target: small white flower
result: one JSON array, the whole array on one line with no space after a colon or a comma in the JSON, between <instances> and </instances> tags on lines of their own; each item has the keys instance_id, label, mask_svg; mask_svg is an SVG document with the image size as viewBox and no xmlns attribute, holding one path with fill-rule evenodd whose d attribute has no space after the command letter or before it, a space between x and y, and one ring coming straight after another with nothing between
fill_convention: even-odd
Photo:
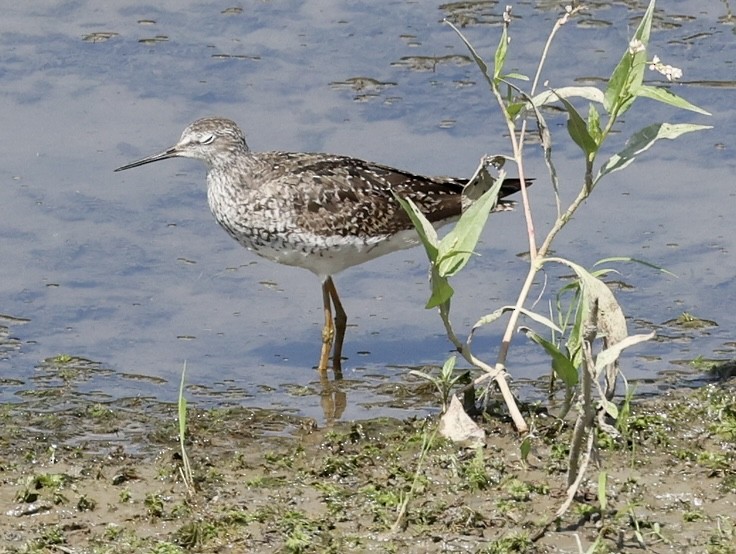
<instances>
[{"instance_id":1,"label":"small white flower","mask_svg":"<svg viewBox=\"0 0 736 554\"><path fill-rule=\"evenodd\" d=\"M659 57L655 55L649 65L649 69L658 72L666 77L668 81L678 80L678 79L682 78L683 74L682 70L667 64L662 63Z\"/></svg>"},{"instance_id":2,"label":"small white flower","mask_svg":"<svg viewBox=\"0 0 736 554\"><path fill-rule=\"evenodd\" d=\"M681 79L683 75L683 71L679 68L677 68L669 65L667 66L668 72L667 78L671 81L672 80L677 80Z\"/></svg>"},{"instance_id":3,"label":"small white flower","mask_svg":"<svg viewBox=\"0 0 736 554\"><path fill-rule=\"evenodd\" d=\"M630 41L629 46L629 50L630 54L634 55L637 53L645 51L645 47L643 43L638 39L635 38Z\"/></svg>"},{"instance_id":4,"label":"small white flower","mask_svg":"<svg viewBox=\"0 0 736 554\"><path fill-rule=\"evenodd\" d=\"M504 23L509 24L511 23L511 15L512 7L511 5L507 5L504 12L502 17L504 22Z\"/></svg>"}]
</instances>

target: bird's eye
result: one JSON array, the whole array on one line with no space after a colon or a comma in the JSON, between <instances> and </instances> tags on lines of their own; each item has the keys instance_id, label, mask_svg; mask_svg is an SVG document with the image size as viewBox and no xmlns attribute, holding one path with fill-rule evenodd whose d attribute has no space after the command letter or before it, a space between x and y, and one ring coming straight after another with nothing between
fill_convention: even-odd
<instances>
[{"instance_id":1,"label":"bird's eye","mask_svg":"<svg viewBox=\"0 0 736 554\"><path fill-rule=\"evenodd\" d=\"M210 144L214 141L216 135L212 134L206 134L208 135L203 135L200 139L200 143L205 145Z\"/></svg>"}]
</instances>

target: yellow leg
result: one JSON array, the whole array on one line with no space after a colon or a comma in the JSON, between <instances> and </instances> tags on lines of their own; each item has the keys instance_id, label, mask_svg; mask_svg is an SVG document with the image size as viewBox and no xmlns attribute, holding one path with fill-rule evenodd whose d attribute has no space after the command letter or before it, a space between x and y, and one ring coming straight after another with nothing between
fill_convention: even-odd
<instances>
[{"instance_id":1,"label":"yellow leg","mask_svg":"<svg viewBox=\"0 0 736 554\"><path fill-rule=\"evenodd\" d=\"M332 347L335 331L333 322L330 296L330 292L328 288L328 282L332 283L330 277L322 283L323 306L324 316L324 324L322 332L322 346L319 364L317 369L321 372L326 372L330 353Z\"/></svg>"},{"instance_id":2,"label":"yellow leg","mask_svg":"<svg viewBox=\"0 0 736 554\"><path fill-rule=\"evenodd\" d=\"M334 333L333 369L336 378L342 377L341 363L343 346L347 320L347 317L340 300L334 282L330 276L325 282L323 286L326 288L335 310L333 331Z\"/></svg>"}]
</instances>

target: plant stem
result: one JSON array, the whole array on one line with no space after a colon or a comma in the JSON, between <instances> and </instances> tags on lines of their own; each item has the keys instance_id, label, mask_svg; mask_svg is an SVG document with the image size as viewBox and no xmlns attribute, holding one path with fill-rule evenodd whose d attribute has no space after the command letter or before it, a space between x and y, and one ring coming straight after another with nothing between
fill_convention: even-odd
<instances>
[{"instance_id":1,"label":"plant stem","mask_svg":"<svg viewBox=\"0 0 736 554\"><path fill-rule=\"evenodd\" d=\"M506 379L506 374L505 367L497 364L495 368L484 362L473 355L469 344L463 344L456 335L449 318L449 300L439 306L440 315L445 327L447 335L460 355L470 364L481 369L484 373L480 378L476 379L475 383L489 379L494 379L498 385L500 391L509 411L511 417L518 432L523 435L527 433L529 429L517 405Z\"/></svg>"}]
</instances>

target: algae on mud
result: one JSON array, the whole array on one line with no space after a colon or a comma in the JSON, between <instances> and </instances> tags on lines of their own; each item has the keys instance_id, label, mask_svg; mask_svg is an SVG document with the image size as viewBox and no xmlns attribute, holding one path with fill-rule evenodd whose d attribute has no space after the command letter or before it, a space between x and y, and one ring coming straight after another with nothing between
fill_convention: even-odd
<instances>
[{"instance_id":1,"label":"algae on mud","mask_svg":"<svg viewBox=\"0 0 736 554\"><path fill-rule=\"evenodd\" d=\"M643 548L650 552L686 552L733 553L736 530L736 383L733 379L694 390L681 390L634 404L621 442L601 440L598 448L607 474L605 507L601 507L596 474L592 469L572 510L542 537L534 535L562 501L568 428L560 422L539 414L535 419L537 438L527 464L520 459L517 439L509 424L496 417L482 422L489 435L484 449L471 451L435 438L417 474L421 446L434 431L435 419L379 420L335 424L319 429L313 420L271 411L243 408L189 409L187 446L197 489L191 496L181 480L176 405L137 399L85 404L68 391L21 404L5 404L0 408L2 457L0 501L4 508L0 531L3 552L221 552L223 548L253 552L578 552L578 538L585 550L597 540L597 553ZM396 532L390 532L402 502L407 508Z\"/></svg>"}]
</instances>

